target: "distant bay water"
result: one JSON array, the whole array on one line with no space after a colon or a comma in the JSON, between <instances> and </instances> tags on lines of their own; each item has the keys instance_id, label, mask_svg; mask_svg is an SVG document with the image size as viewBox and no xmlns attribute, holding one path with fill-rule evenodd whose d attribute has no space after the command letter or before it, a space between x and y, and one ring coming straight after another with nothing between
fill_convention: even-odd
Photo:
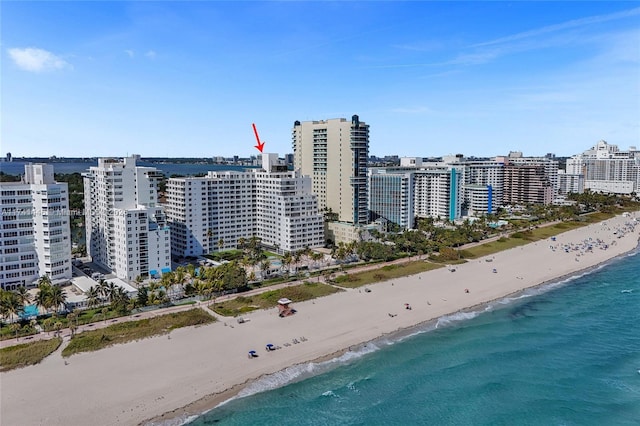
<instances>
[{"instance_id":1,"label":"distant bay water","mask_svg":"<svg viewBox=\"0 0 640 426\"><path fill-rule=\"evenodd\" d=\"M402 336L380 340L328 362L302 364L259 380L242 390L245 397L235 399L191 421L190 426L264 424L313 425L640 425L640 256L635 252L582 275L530 290L519 296L495 302L481 311L447 316L432 324L409 330Z\"/></svg>"},{"instance_id":2,"label":"distant bay water","mask_svg":"<svg viewBox=\"0 0 640 426\"><path fill-rule=\"evenodd\" d=\"M185 163L173 163L169 162L159 163L152 163L140 161L136 165L148 167L154 167L160 170L168 177L172 175L182 175L186 176L206 173L210 171L235 170L243 170L251 168L250 166L223 165L215 164ZM88 171L89 167L93 166L97 166L97 161L93 162L57 162L51 163L54 167L54 173L70 174L73 173L82 173ZM15 162L0 162L0 171L13 175L20 175L24 173L24 165L30 163L13 161Z\"/></svg>"}]
</instances>

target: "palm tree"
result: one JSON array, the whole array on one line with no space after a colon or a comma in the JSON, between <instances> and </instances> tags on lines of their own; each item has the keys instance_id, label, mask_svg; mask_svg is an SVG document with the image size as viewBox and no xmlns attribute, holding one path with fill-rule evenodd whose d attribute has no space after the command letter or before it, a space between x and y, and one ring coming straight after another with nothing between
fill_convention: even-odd
<instances>
[{"instance_id":1,"label":"palm tree","mask_svg":"<svg viewBox=\"0 0 640 426\"><path fill-rule=\"evenodd\" d=\"M30 303L32 298L31 294L28 291L25 286L21 286L17 288L16 293L17 296L20 301L23 305L26 305Z\"/></svg>"},{"instance_id":2,"label":"palm tree","mask_svg":"<svg viewBox=\"0 0 640 426\"><path fill-rule=\"evenodd\" d=\"M36 331L36 328L38 323L36 319L31 319L30 321L30 325L33 330Z\"/></svg>"},{"instance_id":3,"label":"palm tree","mask_svg":"<svg viewBox=\"0 0 640 426\"><path fill-rule=\"evenodd\" d=\"M48 333L50 330L52 326L54 319L50 317L48 318L46 318L42 323L44 331Z\"/></svg>"},{"instance_id":4,"label":"palm tree","mask_svg":"<svg viewBox=\"0 0 640 426\"><path fill-rule=\"evenodd\" d=\"M289 272L290 266L293 260L293 255L292 257L291 252L286 252L288 253L285 253L282 259L282 263L286 268L287 273Z\"/></svg>"},{"instance_id":5,"label":"palm tree","mask_svg":"<svg viewBox=\"0 0 640 426\"><path fill-rule=\"evenodd\" d=\"M66 309L66 296L63 291L61 287L57 286L52 286L51 291L49 295L50 299L50 306L54 308L57 313L61 305Z\"/></svg>"},{"instance_id":6,"label":"palm tree","mask_svg":"<svg viewBox=\"0 0 640 426\"><path fill-rule=\"evenodd\" d=\"M100 290L99 288L95 286L91 286L85 294L87 297L87 304L89 308L92 308L97 306L101 303L100 298Z\"/></svg>"},{"instance_id":7,"label":"palm tree","mask_svg":"<svg viewBox=\"0 0 640 426\"><path fill-rule=\"evenodd\" d=\"M7 292L9 293L5 296L4 307L11 320L14 316L18 316L24 310L24 306L21 302L16 294L12 292Z\"/></svg>"},{"instance_id":8,"label":"palm tree","mask_svg":"<svg viewBox=\"0 0 640 426\"><path fill-rule=\"evenodd\" d=\"M75 312L70 312L67 316L68 326L70 329L72 337L78 327L77 321L78 323L78 316Z\"/></svg>"},{"instance_id":9,"label":"palm tree","mask_svg":"<svg viewBox=\"0 0 640 426\"><path fill-rule=\"evenodd\" d=\"M0 289L0 315L4 319L8 318L9 314L9 309L10 299L9 292L4 290ZM2 326L3 322L0 322L0 326Z\"/></svg>"},{"instance_id":10,"label":"palm tree","mask_svg":"<svg viewBox=\"0 0 640 426\"><path fill-rule=\"evenodd\" d=\"M12 323L10 326L11 331L14 332L15 332L16 338L17 340L18 338L18 332L21 328L21 325L18 323Z\"/></svg>"},{"instance_id":11,"label":"palm tree","mask_svg":"<svg viewBox=\"0 0 640 426\"><path fill-rule=\"evenodd\" d=\"M265 272L270 269L270 262L267 260L262 260L264 261L260 262L260 267L262 274L262 278L264 281L265 277Z\"/></svg>"},{"instance_id":12,"label":"palm tree","mask_svg":"<svg viewBox=\"0 0 640 426\"><path fill-rule=\"evenodd\" d=\"M60 331L63 327L63 324L59 321L57 321L54 325L54 330L56 331L56 335L58 335L59 337Z\"/></svg>"},{"instance_id":13,"label":"palm tree","mask_svg":"<svg viewBox=\"0 0 640 426\"><path fill-rule=\"evenodd\" d=\"M39 278L38 283L39 285L43 284L47 285L51 285L52 283L50 277L47 275L43 275Z\"/></svg>"},{"instance_id":14,"label":"palm tree","mask_svg":"<svg viewBox=\"0 0 640 426\"><path fill-rule=\"evenodd\" d=\"M299 263L303 254L304 253L300 250L299 250L295 252L294 251L293 258L295 265L295 269L297 273L298 265Z\"/></svg>"},{"instance_id":15,"label":"palm tree","mask_svg":"<svg viewBox=\"0 0 640 426\"><path fill-rule=\"evenodd\" d=\"M188 275L188 278L191 279L195 278L197 274L196 269L197 269L195 265L194 264L190 264L186 267L186 271Z\"/></svg>"},{"instance_id":16,"label":"palm tree","mask_svg":"<svg viewBox=\"0 0 640 426\"><path fill-rule=\"evenodd\" d=\"M208 228L206 235L207 236L208 244L207 246L209 251L212 251L212 241L211 241L214 234L212 228Z\"/></svg>"},{"instance_id":17,"label":"palm tree","mask_svg":"<svg viewBox=\"0 0 640 426\"><path fill-rule=\"evenodd\" d=\"M317 252L311 252L311 258L317 266L318 261L322 260L324 257L325 256L321 253Z\"/></svg>"},{"instance_id":18,"label":"palm tree","mask_svg":"<svg viewBox=\"0 0 640 426\"><path fill-rule=\"evenodd\" d=\"M112 297L111 305L117 312L122 313L127 313L127 311L130 299L126 291L121 287L117 287L117 288Z\"/></svg>"},{"instance_id":19,"label":"palm tree","mask_svg":"<svg viewBox=\"0 0 640 426\"><path fill-rule=\"evenodd\" d=\"M107 283L104 279L100 279L98 285L98 287L99 293L103 301L107 300L107 297L109 293L109 283Z\"/></svg>"},{"instance_id":20,"label":"palm tree","mask_svg":"<svg viewBox=\"0 0 640 426\"><path fill-rule=\"evenodd\" d=\"M218 251L222 251L222 249L224 246L224 241L221 237L218 241L217 246L218 244Z\"/></svg>"},{"instance_id":21,"label":"palm tree","mask_svg":"<svg viewBox=\"0 0 640 426\"><path fill-rule=\"evenodd\" d=\"M38 288L38 292L35 298L36 305L43 308L46 314L51 307L51 300L50 296L52 289L51 284L41 280Z\"/></svg>"}]
</instances>

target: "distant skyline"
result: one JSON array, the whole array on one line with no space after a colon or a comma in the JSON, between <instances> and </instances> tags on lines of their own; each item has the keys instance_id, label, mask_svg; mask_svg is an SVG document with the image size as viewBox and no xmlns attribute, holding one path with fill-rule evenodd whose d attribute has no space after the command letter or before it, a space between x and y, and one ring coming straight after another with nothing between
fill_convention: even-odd
<instances>
[{"instance_id":1,"label":"distant skyline","mask_svg":"<svg viewBox=\"0 0 640 426\"><path fill-rule=\"evenodd\" d=\"M141 155L145 157L177 157L248 156L257 154L251 123L255 123L267 152L290 153L293 122L357 116L370 125L370 154L426 157L462 153L467 156L493 156L521 150L526 156L553 153L561 157L580 153L604 139L624 150L640 144L640 17L639 2L357 2L168 2L52 2L1 2L1 82L0 155L78 157Z\"/></svg>"}]
</instances>

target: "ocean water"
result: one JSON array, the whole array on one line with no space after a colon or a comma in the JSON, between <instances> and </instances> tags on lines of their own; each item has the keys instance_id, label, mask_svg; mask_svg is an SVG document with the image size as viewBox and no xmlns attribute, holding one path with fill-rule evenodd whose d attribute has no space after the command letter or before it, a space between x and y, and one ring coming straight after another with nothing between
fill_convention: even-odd
<instances>
[{"instance_id":1,"label":"ocean water","mask_svg":"<svg viewBox=\"0 0 640 426\"><path fill-rule=\"evenodd\" d=\"M640 425L640 255L633 253L576 277L529 291L520 296L495 302L482 311L454 315L406 332L403 336L378 341L325 363L300 365L256 382L242 392L245 396L233 399L192 421L189 426L216 425L571 425Z\"/></svg>"}]
</instances>

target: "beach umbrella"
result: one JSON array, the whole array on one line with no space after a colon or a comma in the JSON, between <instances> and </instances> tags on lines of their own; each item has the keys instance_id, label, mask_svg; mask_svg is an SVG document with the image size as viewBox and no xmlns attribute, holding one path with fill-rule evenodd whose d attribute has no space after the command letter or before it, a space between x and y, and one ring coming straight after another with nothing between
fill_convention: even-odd
<instances>
[{"instance_id":1,"label":"beach umbrella","mask_svg":"<svg viewBox=\"0 0 640 426\"><path fill-rule=\"evenodd\" d=\"M275 349L274 345L269 343L269 344L266 345L266 349L269 351L270 351Z\"/></svg>"}]
</instances>

